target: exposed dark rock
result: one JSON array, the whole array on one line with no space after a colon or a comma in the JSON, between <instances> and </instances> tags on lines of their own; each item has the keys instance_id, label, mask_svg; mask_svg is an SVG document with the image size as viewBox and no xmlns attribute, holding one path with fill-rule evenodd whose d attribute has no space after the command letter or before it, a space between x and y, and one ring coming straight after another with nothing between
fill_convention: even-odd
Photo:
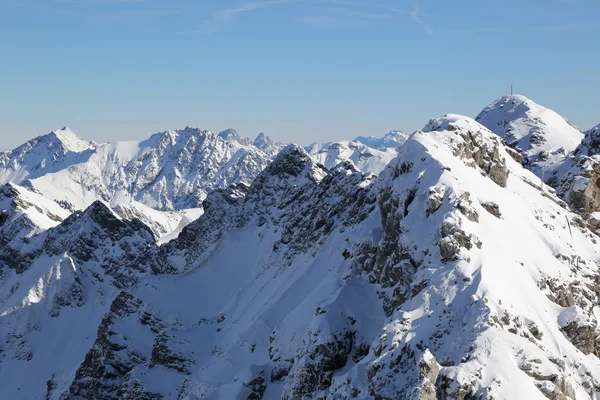
<instances>
[{"instance_id":1,"label":"exposed dark rock","mask_svg":"<svg viewBox=\"0 0 600 400\"><path fill-rule=\"evenodd\" d=\"M481 204L484 209L496 217L501 219L502 217L499 207L496 203L492 202L482 202Z\"/></svg>"},{"instance_id":2,"label":"exposed dark rock","mask_svg":"<svg viewBox=\"0 0 600 400\"><path fill-rule=\"evenodd\" d=\"M261 371L257 377L251 380L245 384L251 391L247 398L249 400L262 400L262 399L267 388L266 382L264 374L264 371Z\"/></svg>"},{"instance_id":3,"label":"exposed dark rock","mask_svg":"<svg viewBox=\"0 0 600 400\"><path fill-rule=\"evenodd\" d=\"M600 330L594 325L580 324L576 321L572 321L561 329L565 335L571 342L575 346L583 353L587 355L589 354L593 354L600 357L600 343L598 343L598 338L600 335Z\"/></svg>"},{"instance_id":4,"label":"exposed dark rock","mask_svg":"<svg viewBox=\"0 0 600 400\"><path fill-rule=\"evenodd\" d=\"M156 336L152 351L150 363L149 367L152 368L158 365L161 365L165 367L188 375L191 374L191 369L194 363L190 358L175 349L178 344L177 339L169 335L165 332L162 332Z\"/></svg>"}]
</instances>

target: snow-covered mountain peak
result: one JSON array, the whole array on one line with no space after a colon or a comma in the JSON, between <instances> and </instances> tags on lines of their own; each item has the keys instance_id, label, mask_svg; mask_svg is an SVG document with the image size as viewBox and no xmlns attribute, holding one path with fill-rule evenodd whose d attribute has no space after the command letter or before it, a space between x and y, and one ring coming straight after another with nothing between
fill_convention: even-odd
<instances>
[{"instance_id":1,"label":"snow-covered mountain peak","mask_svg":"<svg viewBox=\"0 0 600 400\"><path fill-rule=\"evenodd\" d=\"M269 143L272 142L272 139L263 132L260 132L257 136L253 142L254 145L258 147L265 143Z\"/></svg>"},{"instance_id":2,"label":"snow-covered mountain peak","mask_svg":"<svg viewBox=\"0 0 600 400\"><path fill-rule=\"evenodd\" d=\"M188 141L192 138L197 138L204 137L208 135L213 135L210 131L190 126L186 126L185 128L165 131L156 133L140 143L140 147L145 148L171 147L177 144L175 143Z\"/></svg>"},{"instance_id":3,"label":"snow-covered mountain peak","mask_svg":"<svg viewBox=\"0 0 600 400\"><path fill-rule=\"evenodd\" d=\"M0 184L12 181L20 183L25 177L37 177L49 172L53 172L89 157L97 144L82 140L66 127L65 128L34 138L13 150L0 152Z\"/></svg>"},{"instance_id":4,"label":"snow-covered mountain peak","mask_svg":"<svg viewBox=\"0 0 600 400\"><path fill-rule=\"evenodd\" d=\"M472 118L450 114L432 120L400 145L383 151L354 140L302 147L291 143L272 158L261 145L273 143L265 134L246 145L232 132L221 135L193 128L162 132L143 142L122 142L102 145L61 169L24 182L32 190L10 183L0 189L0 398L84 399L356 399L587 399L600 394L600 302L597 236L540 179L521 165L522 155L504 143L502 138ZM40 194L81 200L72 214ZM191 223L177 205L201 205L205 212ZM156 237L177 225L179 230L167 241L157 244ZM585 169L591 187L600 181ZM364 171L381 167L379 176ZM518 96L508 102L528 102Z\"/></svg>"},{"instance_id":5,"label":"snow-covered mountain peak","mask_svg":"<svg viewBox=\"0 0 600 400\"><path fill-rule=\"evenodd\" d=\"M254 146L260 149L270 156L273 156L279 152L285 145L285 144L275 141L265 134L266 133L260 132L253 142Z\"/></svg>"},{"instance_id":6,"label":"snow-covered mountain peak","mask_svg":"<svg viewBox=\"0 0 600 400\"><path fill-rule=\"evenodd\" d=\"M234 129L230 128L219 133L218 136L224 140L229 141L234 141L239 143L245 146L249 146L252 145L252 141L249 138L243 137Z\"/></svg>"},{"instance_id":7,"label":"snow-covered mountain peak","mask_svg":"<svg viewBox=\"0 0 600 400\"><path fill-rule=\"evenodd\" d=\"M396 130L392 130L382 137L368 136L359 136L354 139L355 142L359 142L364 144L370 147L380 150L384 150L390 148L395 148L405 142L409 135L401 131Z\"/></svg>"},{"instance_id":8,"label":"snow-covered mountain peak","mask_svg":"<svg viewBox=\"0 0 600 400\"><path fill-rule=\"evenodd\" d=\"M286 176L297 177L305 176L315 181L319 181L324 175L325 170L323 166L316 164L306 150L302 147L296 144L290 144L280 151L273 161L258 177L264 180L266 176L277 176L281 178Z\"/></svg>"},{"instance_id":9,"label":"snow-covered mountain peak","mask_svg":"<svg viewBox=\"0 0 600 400\"><path fill-rule=\"evenodd\" d=\"M97 146L92 142L83 140L69 129L67 126L66 126L58 130L53 131L46 135L49 139L48 141L48 145L51 146L58 141L69 151L78 153L86 150L95 148ZM43 136L40 138L44 138Z\"/></svg>"},{"instance_id":10,"label":"snow-covered mountain peak","mask_svg":"<svg viewBox=\"0 0 600 400\"><path fill-rule=\"evenodd\" d=\"M525 158L524 163L537 174L541 175L543 169L549 168L563 160L566 154L576 149L583 137L583 133L566 119L554 111L540 105L521 95L511 95L498 98L488 106L476 117L477 121L505 140L507 144L521 152Z\"/></svg>"}]
</instances>

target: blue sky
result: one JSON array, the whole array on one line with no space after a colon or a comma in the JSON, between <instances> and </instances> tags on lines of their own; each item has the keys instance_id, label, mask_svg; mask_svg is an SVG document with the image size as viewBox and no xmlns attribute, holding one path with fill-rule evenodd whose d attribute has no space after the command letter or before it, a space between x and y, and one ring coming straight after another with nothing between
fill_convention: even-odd
<instances>
[{"instance_id":1,"label":"blue sky","mask_svg":"<svg viewBox=\"0 0 600 400\"><path fill-rule=\"evenodd\" d=\"M67 125L84 138L98 141L140 139L158 131L190 125L217 131L231 126L248 137L263 131L277 139L302 143L344 139L366 134L381 135L392 129L412 131L423 126L431 118L451 112L473 116L514 83L516 91L560 113L586 130L600 122L600 2L596 0L506 0L502 1L460 0L269 0L253 1L219 0L0 0L0 148L11 148L29 138Z\"/></svg>"}]
</instances>

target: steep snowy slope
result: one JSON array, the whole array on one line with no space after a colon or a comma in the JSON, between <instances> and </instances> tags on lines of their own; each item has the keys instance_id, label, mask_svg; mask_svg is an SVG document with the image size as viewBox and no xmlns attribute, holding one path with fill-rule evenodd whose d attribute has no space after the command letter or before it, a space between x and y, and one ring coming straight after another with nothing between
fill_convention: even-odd
<instances>
[{"instance_id":1,"label":"steep snowy slope","mask_svg":"<svg viewBox=\"0 0 600 400\"><path fill-rule=\"evenodd\" d=\"M21 262L16 265L12 259L0 259L0 397L10 399L42 399L56 391L65 390L91 346L104 315L121 289L134 286L146 272L143 266L131 262L142 252L155 242L150 229L136 221L131 222L118 219L106 205L96 201L84 212L76 212L58 225L32 238L33 247L21 251Z\"/></svg>"},{"instance_id":2,"label":"steep snowy slope","mask_svg":"<svg viewBox=\"0 0 600 400\"><path fill-rule=\"evenodd\" d=\"M476 117L477 121L504 139L507 144L523 154L525 165L540 177L545 169L552 169L556 164L561 162L567 154L575 150L583 138L581 131L567 120L553 111L537 104L531 100L521 95L514 95L501 97L489 105Z\"/></svg>"},{"instance_id":3,"label":"steep snowy slope","mask_svg":"<svg viewBox=\"0 0 600 400\"><path fill-rule=\"evenodd\" d=\"M24 268L28 261L26 254L39 245L38 235L50 228L55 227L71 214L54 202L15 184L10 183L0 187L0 263L4 262L9 263L17 270Z\"/></svg>"},{"instance_id":4,"label":"steep snowy slope","mask_svg":"<svg viewBox=\"0 0 600 400\"><path fill-rule=\"evenodd\" d=\"M102 290L106 313L95 333L81 344L89 348L84 359L79 346L74 356L57 360L55 366L42 365L19 359L14 346L0 361L3 393L18 394L19 381L10 379L12 368L27 368L36 378L24 394L32 398L209 399L405 399L493 398L498 399L588 399L600 393L597 378L600 374L598 320L600 313L597 239L537 177L513 160L499 138L472 119L451 115L436 119L409 138L378 178L360 171L348 160L330 170L317 163L303 148L292 145L283 150L249 186L242 183L212 192L204 201L205 214L182 230L178 238L159 247L147 244L147 230L117 219L95 202L93 215L101 214L105 230L72 243L91 222L65 222L49 231L50 255L66 253L75 260L82 243L95 243L93 264L74 263L109 276ZM100 257L115 260L114 242L126 255L118 267ZM45 313L38 334L49 338ZM59 319L74 307L61 307ZM67 360L82 359L79 365L69 365ZM30 290L21 275L21 290ZM92 240L95 235L113 240ZM22 326L15 321L1 326Z\"/></svg>"},{"instance_id":5,"label":"steep snowy slope","mask_svg":"<svg viewBox=\"0 0 600 400\"><path fill-rule=\"evenodd\" d=\"M323 164L326 168L332 168L341 162L346 161L350 161L361 171L377 174L381 172L388 163L397 156L395 147L376 149L357 141L342 141L340 142L314 143L305 148L308 153L319 163Z\"/></svg>"},{"instance_id":6,"label":"steep snowy slope","mask_svg":"<svg viewBox=\"0 0 600 400\"><path fill-rule=\"evenodd\" d=\"M384 151L389 148L395 148L399 146L405 142L410 135L400 131L391 131L381 138L370 136L360 136L354 139L354 142L362 143L372 148Z\"/></svg>"}]
</instances>

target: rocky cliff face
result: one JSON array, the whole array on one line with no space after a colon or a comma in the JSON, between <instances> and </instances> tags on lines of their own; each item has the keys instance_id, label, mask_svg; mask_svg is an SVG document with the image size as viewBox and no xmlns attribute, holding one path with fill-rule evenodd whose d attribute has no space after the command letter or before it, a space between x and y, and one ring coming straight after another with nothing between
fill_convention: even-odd
<instances>
[{"instance_id":1,"label":"rocky cliff face","mask_svg":"<svg viewBox=\"0 0 600 400\"><path fill-rule=\"evenodd\" d=\"M557 192L575 211L579 212L589 225L592 230L596 231L600 225L600 216L597 214L600 210L600 128L596 127L584 133L584 139L571 155L556 167L548 178L547 183L555 188Z\"/></svg>"}]
</instances>

